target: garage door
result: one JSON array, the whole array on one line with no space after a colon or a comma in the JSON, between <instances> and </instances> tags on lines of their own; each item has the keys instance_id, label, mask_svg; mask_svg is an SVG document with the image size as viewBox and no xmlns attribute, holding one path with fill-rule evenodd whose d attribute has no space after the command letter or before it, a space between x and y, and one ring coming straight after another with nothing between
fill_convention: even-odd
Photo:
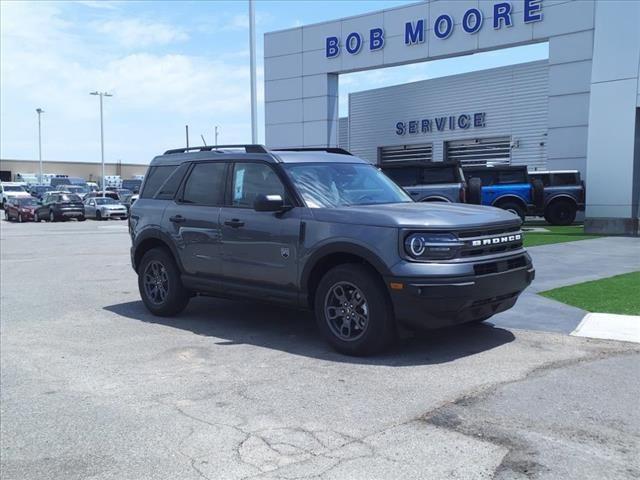
<instances>
[{"instance_id":1,"label":"garage door","mask_svg":"<svg viewBox=\"0 0 640 480\"><path fill-rule=\"evenodd\" d=\"M403 145L380 147L379 150L379 164L387 164L395 162L408 161L414 161L431 162L433 157L433 147L431 143L426 144L410 145Z\"/></svg>"},{"instance_id":2,"label":"garage door","mask_svg":"<svg viewBox=\"0 0 640 480\"><path fill-rule=\"evenodd\" d=\"M446 142L446 156L447 160L458 161L467 166L506 165L510 165L510 137L495 137L497 138L477 139L453 141Z\"/></svg>"}]
</instances>

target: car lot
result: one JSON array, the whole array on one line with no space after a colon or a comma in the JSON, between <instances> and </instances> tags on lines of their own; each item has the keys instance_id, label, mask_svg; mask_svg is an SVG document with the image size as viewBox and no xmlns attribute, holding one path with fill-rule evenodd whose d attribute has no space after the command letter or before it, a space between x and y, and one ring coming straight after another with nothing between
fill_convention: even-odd
<instances>
[{"instance_id":1,"label":"car lot","mask_svg":"<svg viewBox=\"0 0 640 480\"><path fill-rule=\"evenodd\" d=\"M573 320L567 308L533 293L567 283L638 269L628 253L639 247L636 239L600 239L541 247L531 251L539 276L514 310L495 318L494 325L467 326L411 337L383 356L356 359L336 354L320 339L310 314L251 303L202 298L195 299L181 316L168 319L149 316L139 299L135 275L129 265L127 228L125 222L1 223L1 458L2 478L288 478L316 476L322 478L636 478L640 473L638 461L640 430L640 350L637 345L567 336Z\"/></svg>"}]
</instances>

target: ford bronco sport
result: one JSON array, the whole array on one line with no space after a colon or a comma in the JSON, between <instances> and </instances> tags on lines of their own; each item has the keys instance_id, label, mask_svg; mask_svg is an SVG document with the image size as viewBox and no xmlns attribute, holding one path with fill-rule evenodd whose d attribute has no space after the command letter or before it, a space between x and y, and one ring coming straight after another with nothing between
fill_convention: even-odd
<instances>
[{"instance_id":1,"label":"ford bronco sport","mask_svg":"<svg viewBox=\"0 0 640 480\"><path fill-rule=\"evenodd\" d=\"M132 240L131 257L143 302L154 315L169 316L180 313L193 295L257 299L314 309L320 331L334 348L346 354L365 355L381 351L390 344L401 326L433 328L468 322L479 322L510 308L535 275L531 260L524 248L519 218L504 210L474 205L415 202L376 167L340 149L271 151L259 145L177 148L152 159L139 198L132 207L129 226Z\"/></svg>"}]
</instances>

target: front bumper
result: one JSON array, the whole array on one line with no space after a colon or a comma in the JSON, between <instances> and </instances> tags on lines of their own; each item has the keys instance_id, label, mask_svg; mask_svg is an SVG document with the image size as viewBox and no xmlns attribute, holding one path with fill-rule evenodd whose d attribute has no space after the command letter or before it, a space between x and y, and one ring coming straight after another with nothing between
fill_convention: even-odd
<instances>
[{"instance_id":1,"label":"front bumper","mask_svg":"<svg viewBox=\"0 0 640 480\"><path fill-rule=\"evenodd\" d=\"M391 283L402 284L402 289L389 289L396 318L400 322L408 326L423 328L439 328L487 318L497 313L507 310L513 306L521 292L534 280L535 272L529 256L525 253L517 257L506 258L495 262L485 262L473 264L473 269L478 272L471 275L446 277L431 276L427 277L385 277L387 285Z\"/></svg>"},{"instance_id":2,"label":"front bumper","mask_svg":"<svg viewBox=\"0 0 640 480\"><path fill-rule=\"evenodd\" d=\"M104 219L105 218L119 218L123 219L128 217L128 212L125 210L107 210L102 212L101 213Z\"/></svg>"}]
</instances>

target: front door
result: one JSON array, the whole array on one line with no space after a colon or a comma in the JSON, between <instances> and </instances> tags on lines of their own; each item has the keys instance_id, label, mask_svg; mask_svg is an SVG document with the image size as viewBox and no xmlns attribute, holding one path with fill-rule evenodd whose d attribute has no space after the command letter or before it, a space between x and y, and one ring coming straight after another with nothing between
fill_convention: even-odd
<instances>
[{"instance_id":1,"label":"front door","mask_svg":"<svg viewBox=\"0 0 640 480\"><path fill-rule=\"evenodd\" d=\"M248 289L254 290L253 295L286 300L294 298L296 293L298 245L302 208L293 208L283 213L258 212L253 209L253 202L259 194L279 194L289 204L284 186L272 166L263 162L238 162L233 165L230 194L227 199L228 204L223 207L221 213L222 243L222 273L229 292L249 293Z\"/></svg>"},{"instance_id":2,"label":"front door","mask_svg":"<svg viewBox=\"0 0 640 480\"><path fill-rule=\"evenodd\" d=\"M165 219L170 225L170 230L177 248L183 268L187 274L210 278L218 277L221 272L221 262L220 251L221 233L219 219L221 206L223 202L227 163L221 162L204 162L195 164L188 175L183 188L174 201L165 209Z\"/></svg>"}]
</instances>

